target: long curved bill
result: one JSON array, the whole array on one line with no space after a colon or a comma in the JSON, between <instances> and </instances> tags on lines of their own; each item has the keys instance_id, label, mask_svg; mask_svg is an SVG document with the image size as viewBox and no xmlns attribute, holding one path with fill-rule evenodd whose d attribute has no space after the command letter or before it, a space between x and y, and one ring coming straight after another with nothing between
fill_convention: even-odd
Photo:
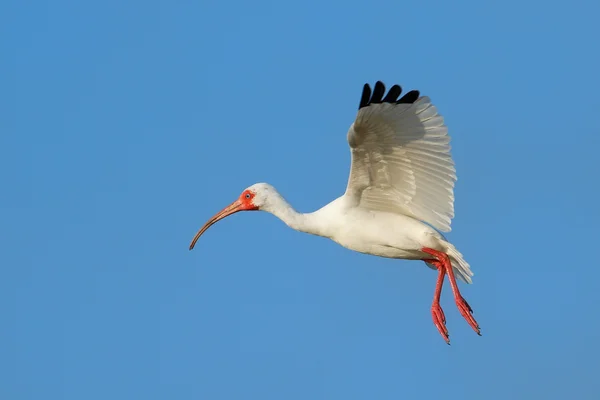
<instances>
[{"instance_id":1,"label":"long curved bill","mask_svg":"<svg viewBox=\"0 0 600 400\"><path fill-rule=\"evenodd\" d=\"M243 210L242 203L238 200L237 200L231 204L212 217L211 219L204 224L196 234L193 239L190 245L189 250L193 249L197 241L204 232L214 224L220 220L226 217L235 213Z\"/></svg>"}]
</instances>

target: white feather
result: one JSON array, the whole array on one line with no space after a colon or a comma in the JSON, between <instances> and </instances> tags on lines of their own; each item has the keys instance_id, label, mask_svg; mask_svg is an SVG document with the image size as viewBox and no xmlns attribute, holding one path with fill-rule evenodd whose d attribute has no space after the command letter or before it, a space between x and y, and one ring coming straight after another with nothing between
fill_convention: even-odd
<instances>
[{"instance_id":1,"label":"white feather","mask_svg":"<svg viewBox=\"0 0 600 400\"><path fill-rule=\"evenodd\" d=\"M354 200L357 206L370 210L395 213L409 216L428 223L440 231L447 232L451 230L451 221L454 216L454 185L456 178L454 163L450 154L450 139L443 119L428 97L420 97L414 104L377 103L369 105L360 109L355 121L348 131L348 141L351 148L352 163L346 195Z\"/></svg>"}]
</instances>

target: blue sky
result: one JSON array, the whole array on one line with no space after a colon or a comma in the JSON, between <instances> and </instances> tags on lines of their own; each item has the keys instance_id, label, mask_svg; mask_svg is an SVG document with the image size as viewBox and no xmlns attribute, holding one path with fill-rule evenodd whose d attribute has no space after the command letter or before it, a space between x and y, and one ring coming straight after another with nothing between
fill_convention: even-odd
<instances>
[{"instance_id":1,"label":"blue sky","mask_svg":"<svg viewBox=\"0 0 600 400\"><path fill-rule=\"evenodd\" d=\"M8 2L0 6L0 107L1 254L0 399L395 399L402 398L489 399L600 399L598 284L600 269L596 260L598 211L600 53L597 2L503 1L410 2L384 1L283 2L101 1ZM344 192L350 163L346 132L355 115L363 83L378 80L418 90L432 98L449 125L458 173L455 220L449 238L463 253L475 271L474 286L461 286L481 326L484 337L477 337L458 313L448 289L441 296L453 345L446 346L433 325L429 310L437 275L419 262L382 259L351 252L330 241L292 231L268 213L240 213L214 226L189 253L189 241L205 220L237 197L246 186L263 181L273 184L300 211L313 211Z\"/></svg>"}]
</instances>

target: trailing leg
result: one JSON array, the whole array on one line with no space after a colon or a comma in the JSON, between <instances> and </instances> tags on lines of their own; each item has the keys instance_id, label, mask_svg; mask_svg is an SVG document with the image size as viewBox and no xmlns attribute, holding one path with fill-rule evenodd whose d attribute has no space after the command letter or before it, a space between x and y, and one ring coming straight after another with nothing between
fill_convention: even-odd
<instances>
[{"instance_id":1,"label":"trailing leg","mask_svg":"<svg viewBox=\"0 0 600 400\"><path fill-rule=\"evenodd\" d=\"M433 265L438 269L438 274L431 311L434 324L446 342L446 343L450 344L449 337L449 333L446 326L446 319L443 311L440 304L440 300L441 292L445 275L445 270L443 265L436 259L426 259L425 262Z\"/></svg>"},{"instance_id":2,"label":"trailing leg","mask_svg":"<svg viewBox=\"0 0 600 400\"><path fill-rule=\"evenodd\" d=\"M451 286L457 306L461 314L477 334L480 335L480 327L472 315L473 311L469 305L460 293L450 259L449 259L448 255L443 252L428 248L423 248L422 251L432 255L439 261L440 265L449 278ZM436 295L437 293L437 283L436 285ZM438 283L439 281L439 275L438 277Z\"/></svg>"}]
</instances>

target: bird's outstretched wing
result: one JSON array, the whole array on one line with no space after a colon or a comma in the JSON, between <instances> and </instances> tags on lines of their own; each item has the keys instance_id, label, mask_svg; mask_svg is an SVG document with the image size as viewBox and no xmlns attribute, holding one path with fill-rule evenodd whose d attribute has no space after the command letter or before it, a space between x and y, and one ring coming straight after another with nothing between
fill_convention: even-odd
<instances>
[{"instance_id":1,"label":"bird's outstretched wing","mask_svg":"<svg viewBox=\"0 0 600 400\"><path fill-rule=\"evenodd\" d=\"M428 97L419 97L419 91L411 91L398 99L403 90L396 84L386 94L383 82L377 82L372 92L370 86L365 84L356 119L349 129L347 138L351 149L352 160L349 180L345 196L355 201L357 206L372 210L404 214L428 223L440 231L448 232L454 215L454 185L456 178L454 163L450 154L450 139L443 119Z\"/></svg>"}]
</instances>

